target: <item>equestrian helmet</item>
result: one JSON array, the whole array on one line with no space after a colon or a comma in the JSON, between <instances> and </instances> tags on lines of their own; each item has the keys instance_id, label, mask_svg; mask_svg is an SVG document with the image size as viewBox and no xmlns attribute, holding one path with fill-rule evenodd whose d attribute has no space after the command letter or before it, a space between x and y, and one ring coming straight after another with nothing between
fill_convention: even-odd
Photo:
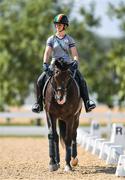
<instances>
[{"instance_id":1,"label":"equestrian helmet","mask_svg":"<svg viewBox=\"0 0 125 180\"><path fill-rule=\"evenodd\" d=\"M69 25L69 21L67 16L63 14L57 14L59 15L55 16L54 20L54 24L59 23L63 24L68 26Z\"/></svg>"}]
</instances>

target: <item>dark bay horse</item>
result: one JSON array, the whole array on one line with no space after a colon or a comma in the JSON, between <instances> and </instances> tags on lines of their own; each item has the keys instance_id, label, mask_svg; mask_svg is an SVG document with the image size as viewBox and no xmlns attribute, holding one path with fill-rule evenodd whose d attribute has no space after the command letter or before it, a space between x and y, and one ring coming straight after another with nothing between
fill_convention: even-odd
<instances>
[{"instance_id":1,"label":"dark bay horse","mask_svg":"<svg viewBox=\"0 0 125 180\"><path fill-rule=\"evenodd\" d=\"M66 62L62 61L56 60L53 75L48 82L45 94L45 99L44 101L45 105L45 109L47 120L49 132L48 136L49 144L49 152L50 160L49 167L50 171L54 171L58 169L60 166L59 144L59 137L56 129L57 123L58 122L60 134L60 137L61 141L65 147L66 153L65 160L66 162L65 171L69 171L72 170L72 166L77 164L77 144L76 142L77 130L79 123L79 116L81 111L82 105L79 88L76 82L71 74L71 71L69 70L69 66Z\"/></svg>"}]
</instances>

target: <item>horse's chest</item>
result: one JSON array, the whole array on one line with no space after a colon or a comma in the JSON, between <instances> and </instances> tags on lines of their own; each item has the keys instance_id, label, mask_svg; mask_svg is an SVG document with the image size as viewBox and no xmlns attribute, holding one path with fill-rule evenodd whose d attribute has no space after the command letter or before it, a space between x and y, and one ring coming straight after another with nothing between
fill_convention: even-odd
<instances>
[{"instance_id":1,"label":"horse's chest","mask_svg":"<svg viewBox=\"0 0 125 180\"><path fill-rule=\"evenodd\" d=\"M74 111L74 106L71 104L69 104L65 106L66 105L61 105L55 104L55 107L54 105L50 107L51 113L52 113L61 118L62 117L67 116L73 113Z\"/></svg>"}]
</instances>

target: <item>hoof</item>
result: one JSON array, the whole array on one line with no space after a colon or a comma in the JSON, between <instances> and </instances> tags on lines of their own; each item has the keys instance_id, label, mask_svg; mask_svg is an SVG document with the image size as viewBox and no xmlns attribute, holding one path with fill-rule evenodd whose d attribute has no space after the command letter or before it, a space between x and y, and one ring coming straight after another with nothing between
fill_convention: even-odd
<instances>
[{"instance_id":1,"label":"hoof","mask_svg":"<svg viewBox=\"0 0 125 180\"><path fill-rule=\"evenodd\" d=\"M72 169L70 165L66 165L64 171L67 172L72 171Z\"/></svg>"},{"instance_id":2,"label":"hoof","mask_svg":"<svg viewBox=\"0 0 125 180\"><path fill-rule=\"evenodd\" d=\"M49 170L50 172L58 170L58 168L61 166L58 164L52 164L54 165L49 165Z\"/></svg>"},{"instance_id":3,"label":"hoof","mask_svg":"<svg viewBox=\"0 0 125 180\"><path fill-rule=\"evenodd\" d=\"M71 166L77 166L78 164L78 158L72 158L71 162Z\"/></svg>"}]
</instances>

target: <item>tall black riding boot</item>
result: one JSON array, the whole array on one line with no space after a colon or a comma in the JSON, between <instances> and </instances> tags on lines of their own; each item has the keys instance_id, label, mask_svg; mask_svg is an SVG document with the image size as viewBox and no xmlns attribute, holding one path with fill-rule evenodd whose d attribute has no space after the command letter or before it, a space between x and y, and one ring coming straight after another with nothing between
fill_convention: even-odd
<instances>
[{"instance_id":1,"label":"tall black riding boot","mask_svg":"<svg viewBox=\"0 0 125 180\"><path fill-rule=\"evenodd\" d=\"M33 105L32 110L34 112L38 113L42 111L43 111L43 105L42 100L43 102L42 93L40 93L41 89L37 84L36 87L37 85L36 89L37 93L36 91L37 97L37 102Z\"/></svg>"},{"instance_id":2,"label":"tall black riding boot","mask_svg":"<svg viewBox=\"0 0 125 180\"><path fill-rule=\"evenodd\" d=\"M88 89L87 86L86 82L83 78L80 72L77 70L76 77L76 79L79 85L80 89L80 93L83 100L86 112L89 112L96 107L95 103L89 99Z\"/></svg>"},{"instance_id":3,"label":"tall black riding boot","mask_svg":"<svg viewBox=\"0 0 125 180\"><path fill-rule=\"evenodd\" d=\"M37 81L36 88L36 95L37 99L35 104L33 105L32 110L33 112L38 113L42 111L43 111L43 94L42 96L43 89L45 82L46 78L46 74L43 72L40 76Z\"/></svg>"}]
</instances>

